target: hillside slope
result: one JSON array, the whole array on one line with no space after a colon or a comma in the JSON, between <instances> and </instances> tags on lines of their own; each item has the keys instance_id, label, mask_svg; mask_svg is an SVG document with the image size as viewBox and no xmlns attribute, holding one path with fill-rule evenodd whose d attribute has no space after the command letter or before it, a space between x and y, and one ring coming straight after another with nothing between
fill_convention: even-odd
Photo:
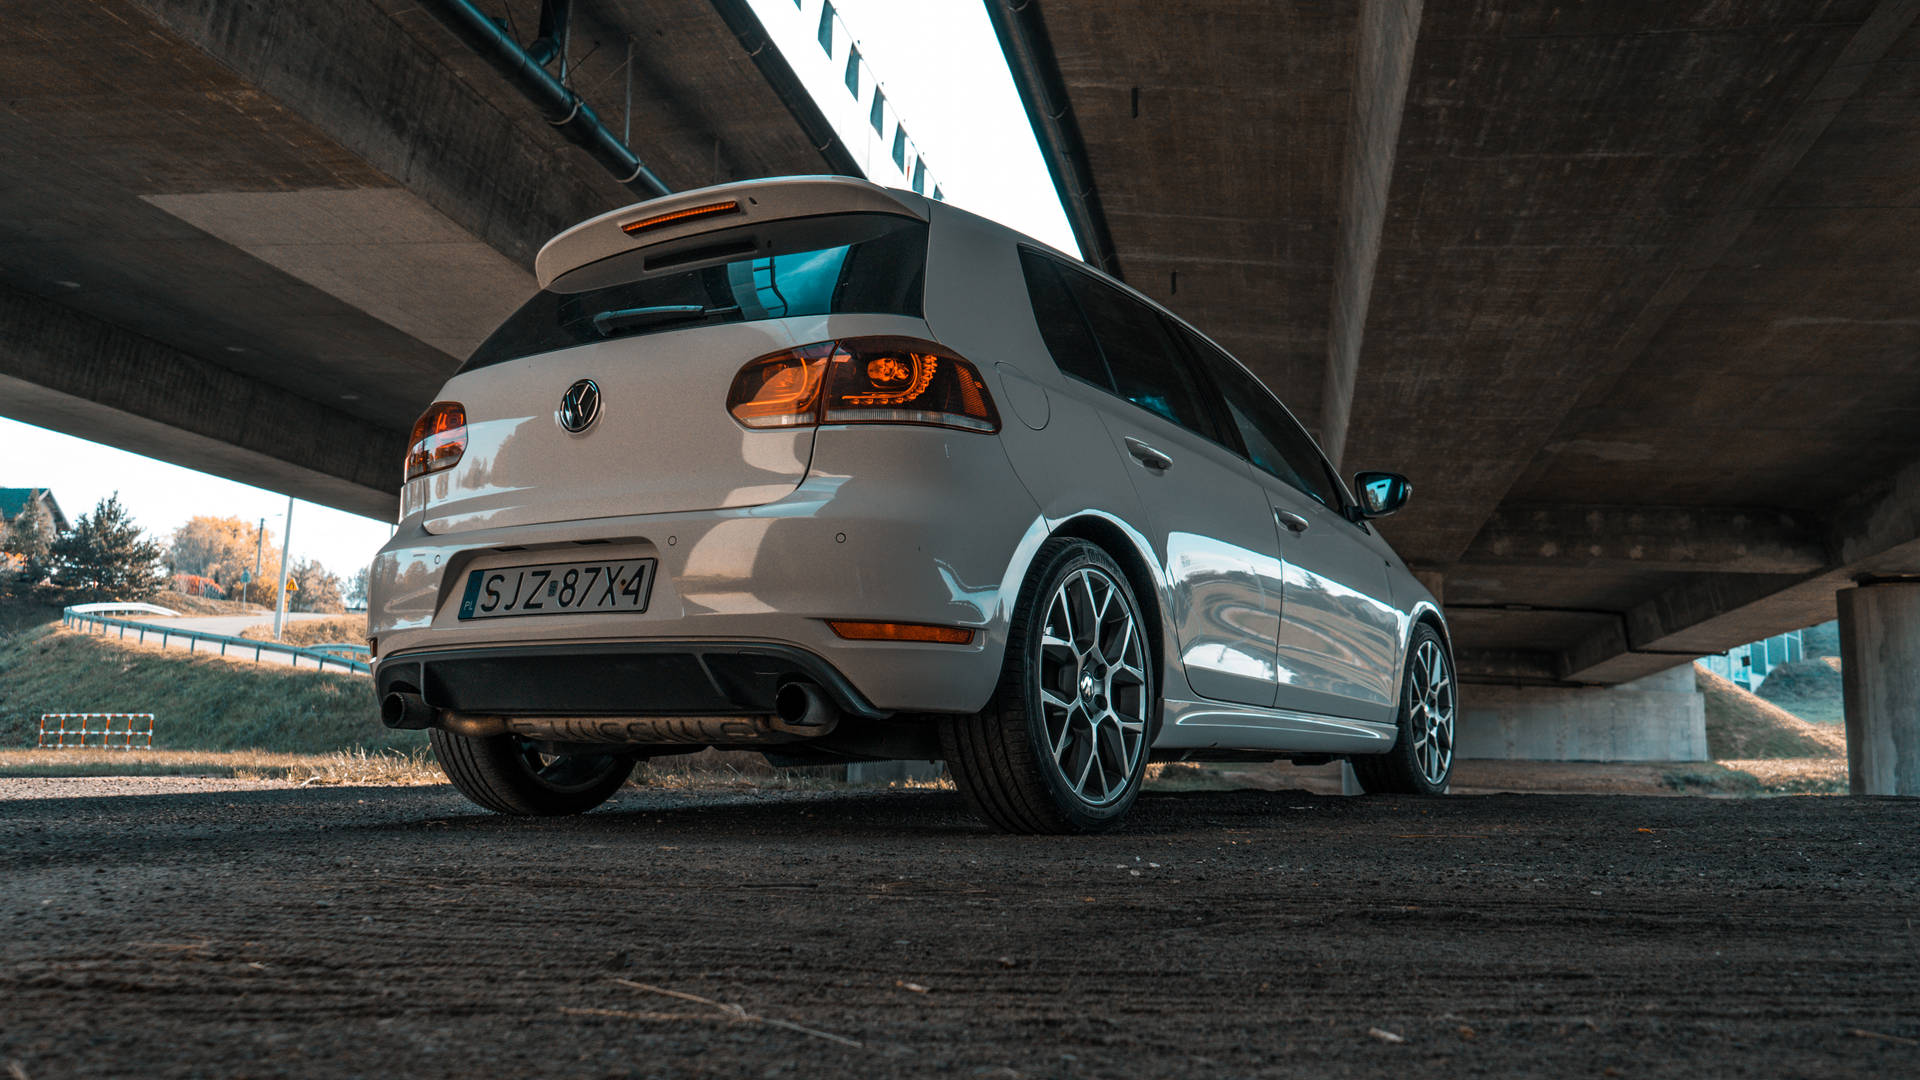
<instances>
[{"instance_id":1,"label":"hillside slope","mask_svg":"<svg viewBox=\"0 0 1920 1080\"><path fill-rule=\"evenodd\" d=\"M173 651L64 630L54 625L0 639L0 747L31 747L36 741L40 714L47 712L154 712L157 748L205 750L251 749L296 752L391 748L412 749L425 744L420 732L392 732L380 723L369 681L363 676L305 671Z\"/></svg>"},{"instance_id":2,"label":"hillside slope","mask_svg":"<svg viewBox=\"0 0 1920 1080\"><path fill-rule=\"evenodd\" d=\"M1844 724L1844 699L1840 658L1835 655L1791 662L1774 667L1759 687L1757 695L1805 720L1818 724L1839 726Z\"/></svg>"},{"instance_id":3,"label":"hillside slope","mask_svg":"<svg viewBox=\"0 0 1920 1080\"><path fill-rule=\"evenodd\" d=\"M1710 754L1715 759L1818 758L1845 757L1845 735L1841 729L1806 721L1696 664L1696 682L1705 698L1707 738Z\"/></svg>"}]
</instances>

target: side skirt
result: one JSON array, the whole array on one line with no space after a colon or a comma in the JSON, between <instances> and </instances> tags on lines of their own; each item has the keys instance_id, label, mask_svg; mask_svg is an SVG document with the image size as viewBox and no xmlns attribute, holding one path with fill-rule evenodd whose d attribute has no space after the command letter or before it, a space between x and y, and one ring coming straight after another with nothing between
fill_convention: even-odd
<instances>
[{"instance_id":1,"label":"side skirt","mask_svg":"<svg viewBox=\"0 0 1920 1080\"><path fill-rule=\"evenodd\" d=\"M1301 753L1356 754L1384 753L1393 747L1397 730L1395 725L1210 701L1197 701L1167 698L1162 726L1153 747L1155 751L1199 749Z\"/></svg>"}]
</instances>

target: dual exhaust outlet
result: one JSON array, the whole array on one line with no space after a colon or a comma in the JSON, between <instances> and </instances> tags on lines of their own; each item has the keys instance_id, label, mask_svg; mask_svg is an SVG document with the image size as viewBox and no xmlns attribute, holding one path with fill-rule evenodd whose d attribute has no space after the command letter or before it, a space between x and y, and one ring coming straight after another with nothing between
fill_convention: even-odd
<instances>
[{"instance_id":1,"label":"dual exhaust outlet","mask_svg":"<svg viewBox=\"0 0 1920 1080\"><path fill-rule=\"evenodd\" d=\"M401 691L389 693L381 702L382 721L390 728L422 729L436 726L458 735L484 737L509 733L558 742L626 744L684 744L761 746L800 742L828 735L837 727L841 712L817 684L797 680L782 684L773 696L773 713L737 716L513 717L475 715L432 709L419 694Z\"/></svg>"}]
</instances>

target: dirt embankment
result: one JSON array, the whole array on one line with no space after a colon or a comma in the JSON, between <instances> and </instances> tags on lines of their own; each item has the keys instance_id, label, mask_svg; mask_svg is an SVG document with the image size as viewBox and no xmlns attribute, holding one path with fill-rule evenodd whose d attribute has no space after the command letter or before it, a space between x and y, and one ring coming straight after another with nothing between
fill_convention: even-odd
<instances>
[{"instance_id":1,"label":"dirt embankment","mask_svg":"<svg viewBox=\"0 0 1920 1080\"><path fill-rule=\"evenodd\" d=\"M1710 752L1714 760L1845 757L1845 732L1829 725L1809 723L1790 712L1697 665L1695 669L1697 683L1705 698L1707 738Z\"/></svg>"}]
</instances>

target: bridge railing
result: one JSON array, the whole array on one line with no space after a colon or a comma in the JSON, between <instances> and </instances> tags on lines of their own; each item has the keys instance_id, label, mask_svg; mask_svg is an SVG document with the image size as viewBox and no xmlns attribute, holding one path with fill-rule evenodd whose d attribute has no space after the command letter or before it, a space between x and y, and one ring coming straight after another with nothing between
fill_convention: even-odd
<instances>
[{"instance_id":1,"label":"bridge railing","mask_svg":"<svg viewBox=\"0 0 1920 1080\"><path fill-rule=\"evenodd\" d=\"M352 655L340 654L366 651L364 646L334 645L303 647L276 642L236 637L81 612L69 607L63 611L63 625L104 635L117 628L119 638L126 639L132 631L142 643L150 636L158 637L163 648L173 639L187 640L190 652L197 652L200 645L206 644L211 654L217 645L219 656L250 654L257 662L267 654L285 655L290 666L299 667L302 660L312 661L315 670L325 670L329 664L338 670L370 674L370 664Z\"/></svg>"}]
</instances>

